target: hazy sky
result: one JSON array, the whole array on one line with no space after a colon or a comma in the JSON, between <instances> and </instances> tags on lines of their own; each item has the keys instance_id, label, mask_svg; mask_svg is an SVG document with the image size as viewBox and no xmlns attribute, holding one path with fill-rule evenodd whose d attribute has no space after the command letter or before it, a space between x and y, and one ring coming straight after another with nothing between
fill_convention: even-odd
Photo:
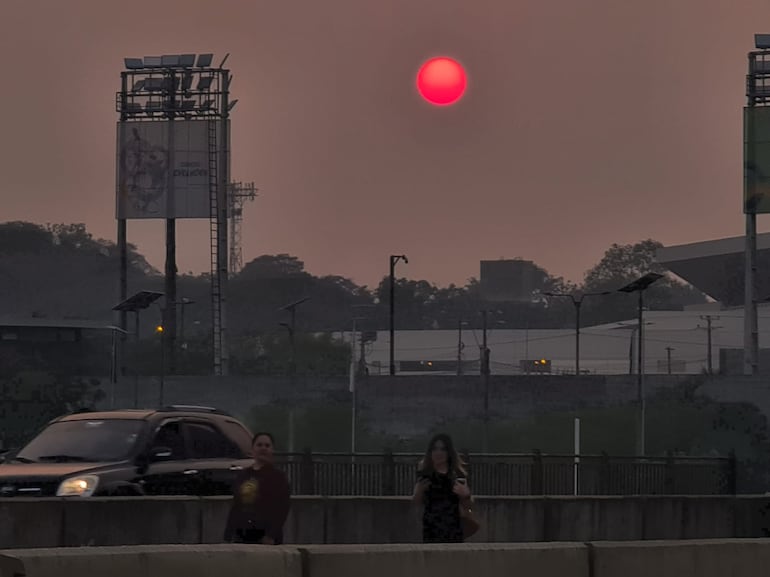
<instances>
[{"instance_id":1,"label":"hazy sky","mask_svg":"<svg viewBox=\"0 0 770 577\"><path fill-rule=\"evenodd\" d=\"M577 282L613 242L628 243L651 237L667 245L742 234L742 126L747 51L753 48L753 33L770 31L770 4L765 0L384 0L131 0L2 0L0 35L2 74L0 165L1 221L84 222L97 237L115 239L115 98L124 57L195 52L231 53L228 64L233 72L233 179L255 182L262 192L245 210L243 238L244 262L262 254L289 253L299 256L313 274L341 274L370 285L387 273L388 254L405 252L411 261L398 272L444 285L478 275L479 259L520 256ZM421 62L438 54L460 59L469 73L469 90L459 106L432 109L417 96L413 79ZM179 272L209 269L207 220L179 222ZM129 222L128 236L157 268L163 269L163 222Z\"/></svg>"}]
</instances>

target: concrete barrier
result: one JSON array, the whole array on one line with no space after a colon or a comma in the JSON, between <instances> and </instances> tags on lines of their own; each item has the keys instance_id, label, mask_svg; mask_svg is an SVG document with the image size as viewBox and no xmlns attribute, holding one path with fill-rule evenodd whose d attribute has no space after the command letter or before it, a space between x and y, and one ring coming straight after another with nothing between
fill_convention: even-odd
<instances>
[{"instance_id":1,"label":"concrete barrier","mask_svg":"<svg viewBox=\"0 0 770 577\"><path fill-rule=\"evenodd\" d=\"M659 541L624 543L591 543L592 569L592 577L676 577L755 577L762 574L765 569L770 566L770 540L761 539L747 539L743 540Z\"/></svg>"},{"instance_id":2,"label":"concrete barrier","mask_svg":"<svg viewBox=\"0 0 770 577\"><path fill-rule=\"evenodd\" d=\"M302 548L305 559L305 575L309 577L343 577L364 575L371 577L417 576L422 577L467 577L471 575L490 577L508 577L512 575L537 575L543 577L589 577L588 548L583 544L539 544L528 544L396 545L334 545Z\"/></svg>"},{"instance_id":3,"label":"concrete barrier","mask_svg":"<svg viewBox=\"0 0 770 577\"><path fill-rule=\"evenodd\" d=\"M9 550L0 552L0 577L59 577L63 575L86 575L90 577L168 577L179 575L186 577L206 577L219 574L229 577L253 577L257 575L276 577L389 577L397 576L444 577L535 575L546 577L723 577L757 577L770 565L770 539L765 539L564 543L419 545L409 544L371 545L329 545L301 547L267 547L243 545L181 545Z\"/></svg>"},{"instance_id":4,"label":"concrete barrier","mask_svg":"<svg viewBox=\"0 0 770 577\"><path fill-rule=\"evenodd\" d=\"M229 577L252 577L259 575L274 577L303 577L301 553L297 550L281 547L259 547L240 545L190 546L159 546L110 547L102 548L77 548L10 550L1 552L9 565L13 560L23 565L23 572L18 577L57 577L73 575L93 577L172 577L178 575L186 577L210 577L214 575L225 575Z\"/></svg>"},{"instance_id":5,"label":"concrete barrier","mask_svg":"<svg viewBox=\"0 0 770 577\"><path fill-rule=\"evenodd\" d=\"M770 536L770 496L710 497L601 497L479 497L475 508L481 520L481 529L471 542L518 542L631 541L673 539L753 538ZM125 497L84 499L0 499L0 548L106 546L152 544L221 544L230 503L230 497L171 497L139 498ZM299 497L293 498L291 513L285 526L285 543L293 544L420 543L420 516L411 507L409 499L397 497Z\"/></svg>"}]
</instances>

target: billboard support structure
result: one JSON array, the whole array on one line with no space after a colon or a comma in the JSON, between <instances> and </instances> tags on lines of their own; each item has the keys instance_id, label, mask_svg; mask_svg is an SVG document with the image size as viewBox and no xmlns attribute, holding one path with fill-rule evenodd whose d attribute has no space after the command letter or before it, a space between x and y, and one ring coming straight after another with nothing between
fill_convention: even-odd
<instances>
[{"instance_id":1,"label":"billboard support structure","mask_svg":"<svg viewBox=\"0 0 770 577\"><path fill-rule=\"evenodd\" d=\"M127 294L127 245L126 222L130 219L164 219L166 223L166 264L165 268L166 298L163 321L168 358L173 362L176 345L176 255L175 225L178 218L208 218L210 223L211 257L211 288L213 347L213 371L215 375L228 375L229 357L226 344L226 318L225 309L228 266L228 198L230 171L229 116L235 102L229 101L229 89L232 78L229 70L223 68L226 57L218 67L211 67L211 54L192 54L125 58L125 69L121 74L121 90L117 95L116 106L119 113L116 212L120 258L120 278L119 295L122 301ZM125 315L121 314L119 325L125 330Z\"/></svg>"},{"instance_id":2,"label":"billboard support structure","mask_svg":"<svg viewBox=\"0 0 770 577\"><path fill-rule=\"evenodd\" d=\"M757 302L757 214L770 212L770 105L770 49L763 39L764 35L755 35L755 45L759 49L748 53L748 71L746 88L747 105L744 109L744 211L746 217L745 230L744 342L744 375L756 375L759 369L758 365L759 351Z\"/></svg>"}]
</instances>

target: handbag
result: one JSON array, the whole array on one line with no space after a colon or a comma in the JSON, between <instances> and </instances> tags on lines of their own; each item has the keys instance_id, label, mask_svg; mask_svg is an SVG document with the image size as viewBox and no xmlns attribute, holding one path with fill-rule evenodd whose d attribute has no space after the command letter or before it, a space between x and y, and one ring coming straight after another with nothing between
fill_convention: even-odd
<instances>
[{"instance_id":1,"label":"handbag","mask_svg":"<svg viewBox=\"0 0 770 577\"><path fill-rule=\"evenodd\" d=\"M459 504L461 525L464 539L468 539L477 533L481 526L478 518L473 511L470 505L464 505L461 503Z\"/></svg>"}]
</instances>

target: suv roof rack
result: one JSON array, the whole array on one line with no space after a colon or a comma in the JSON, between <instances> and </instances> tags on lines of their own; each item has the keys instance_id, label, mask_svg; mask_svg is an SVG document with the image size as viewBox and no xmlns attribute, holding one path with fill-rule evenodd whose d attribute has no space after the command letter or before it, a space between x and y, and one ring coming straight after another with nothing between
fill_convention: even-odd
<instances>
[{"instance_id":1,"label":"suv roof rack","mask_svg":"<svg viewBox=\"0 0 770 577\"><path fill-rule=\"evenodd\" d=\"M230 414L214 407L191 405L174 404L166 406L160 409L160 411L167 412L173 412L177 411L182 412L202 412L229 416Z\"/></svg>"}]
</instances>

